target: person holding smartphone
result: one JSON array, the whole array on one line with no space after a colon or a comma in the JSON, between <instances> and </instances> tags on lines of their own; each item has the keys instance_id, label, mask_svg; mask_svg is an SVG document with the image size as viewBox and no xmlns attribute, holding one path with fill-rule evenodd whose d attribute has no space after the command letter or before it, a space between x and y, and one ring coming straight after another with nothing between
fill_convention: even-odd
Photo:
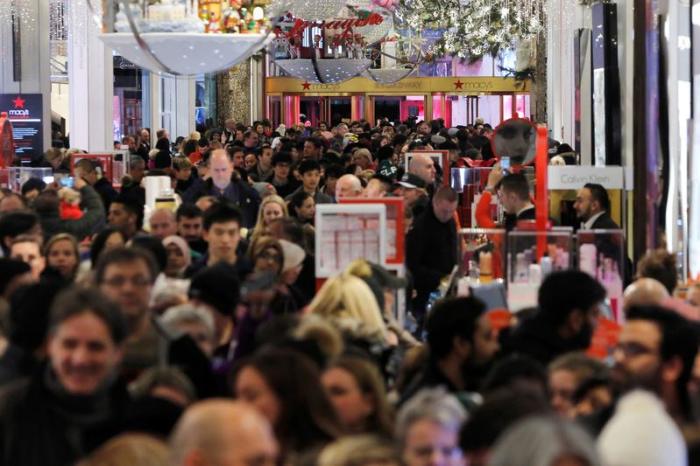
<instances>
[{"instance_id":1,"label":"person holding smartphone","mask_svg":"<svg viewBox=\"0 0 700 466\"><path fill-rule=\"evenodd\" d=\"M105 223L106 217L105 210L99 195L82 177L78 176L74 178L73 189L80 191L81 199L80 207L84 215L78 219L65 220L60 218L60 212L59 207L60 203L56 189L47 189L38 196L34 203L35 209L39 215L45 239L60 233L69 233L79 240L98 232Z\"/></svg>"}]
</instances>

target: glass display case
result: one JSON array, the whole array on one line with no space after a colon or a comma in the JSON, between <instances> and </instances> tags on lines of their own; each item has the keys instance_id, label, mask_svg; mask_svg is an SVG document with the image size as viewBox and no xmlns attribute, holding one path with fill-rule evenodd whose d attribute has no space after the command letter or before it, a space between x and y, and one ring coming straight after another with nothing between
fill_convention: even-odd
<instances>
[{"instance_id":1,"label":"glass display case","mask_svg":"<svg viewBox=\"0 0 700 466\"><path fill-rule=\"evenodd\" d=\"M627 258L625 252L624 230L619 229L612 230L579 230L577 234L577 247L578 269L587 273L598 280L601 285L607 290L607 305L603 312L604 316L619 323L624 323L624 316L622 310L622 300L624 287Z\"/></svg>"},{"instance_id":2,"label":"glass display case","mask_svg":"<svg viewBox=\"0 0 700 466\"><path fill-rule=\"evenodd\" d=\"M38 168L32 167L8 167L7 183L7 187L14 192L20 192L22 185L31 178L35 178L42 179L44 182L49 183L54 181L51 167L42 167Z\"/></svg>"},{"instance_id":3,"label":"glass display case","mask_svg":"<svg viewBox=\"0 0 700 466\"><path fill-rule=\"evenodd\" d=\"M458 211L461 224L466 227L474 228L478 227L476 220L476 207L487 184L488 176L492 168L490 167L459 167L455 168L451 168L450 177L450 186L458 193L460 198L458 207ZM491 207L490 211L492 220L496 223L500 223L500 209L498 208L497 197L492 195Z\"/></svg>"},{"instance_id":4,"label":"glass display case","mask_svg":"<svg viewBox=\"0 0 700 466\"><path fill-rule=\"evenodd\" d=\"M459 267L464 276L468 278L470 283L488 283L496 279L506 279L506 229L489 229L467 228L459 230L459 239L461 250Z\"/></svg>"},{"instance_id":5,"label":"glass display case","mask_svg":"<svg viewBox=\"0 0 700 466\"><path fill-rule=\"evenodd\" d=\"M538 288L544 278L553 271L566 270L572 268L573 262L573 248L574 244L573 233L571 229L555 229L548 231L513 231L508 234L507 247L507 285L509 309L515 311L536 306Z\"/></svg>"}]
</instances>

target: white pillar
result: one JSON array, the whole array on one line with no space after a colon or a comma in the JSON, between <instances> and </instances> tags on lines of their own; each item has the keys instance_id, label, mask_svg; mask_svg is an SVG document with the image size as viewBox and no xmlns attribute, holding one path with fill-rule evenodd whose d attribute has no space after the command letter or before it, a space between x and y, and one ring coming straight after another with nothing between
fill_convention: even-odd
<instances>
[{"instance_id":1,"label":"white pillar","mask_svg":"<svg viewBox=\"0 0 700 466\"><path fill-rule=\"evenodd\" d=\"M68 68L70 100L69 111L70 146L90 151L113 151L113 64L112 51L104 46L98 37L99 31L85 0L71 0L68 4Z\"/></svg>"},{"instance_id":2,"label":"white pillar","mask_svg":"<svg viewBox=\"0 0 700 466\"><path fill-rule=\"evenodd\" d=\"M179 136L186 137L195 130L195 123L194 119L195 107L195 79L191 77L178 77L165 76L161 77L157 77L162 87L163 100L160 104L159 108L160 120L160 126L152 128L152 137L158 128L163 128L167 129L171 137L172 143ZM153 88L150 96L161 95L160 89L157 93Z\"/></svg>"},{"instance_id":3,"label":"white pillar","mask_svg":"<svg viewBox=\"0 0 700 466\"><path fill-rule=\"evenodd\" d=\"M548 126L552 137L557 140L574 146L576 132L575 127L575 93L576 89L575 72L575 55L574 42L578 28L591 28L590 12L588 8L580 5L576 0L547 0L547 82L547 110ZM581 117L590 116L585 106L589 104L586 97L590 97L590 92L582 92L581 98L583 106ZM582 126L582 143L591 136L585 132L586 128ZM590 150L590 145L582 144L582 157L585 150ZM586 52L590 55L590 43ZM585 79L581 81L582 86L586 83Z\"/></svg>"},{"instance_id":4,"label":"white pillar","mask_svg":"<svg viewBox=\"0 0 700 466\"><path fill-rule=\"evenodd\" d=\"M162 103L162 86L163 78L158 74L153 72L149 72L150 90L150 96L143 95L144 102L146 102L150 109L149 115L150 119L148 121L144 119L144 125L150 129L150 133L151 139L150 143L151 147L154 147L156 142L156 131L161 128L163 128Z\"/></svg>"},{"instance_id":5,"label":"white pillar","mask_svg":"<svg viewBox=\"0 0 700 466\"><path fill-rule=\"evenodd\" d=\"M250 116L251 124L255 121L262 120L264 113L264 100L263 91L264 83L263 60L257 60L251 57L250 59Z\"/></svg>"},{"instance_id":6,"label":"white pillar","mask_svg":"<svg viewBox=\"0 0 700 466\"><path fill-rule=\"evenodd\" d=\"M634 59L634 11L632 0L618 2L618 60L621 78L620 80L621 98L622 150L622 162L625 167L632 169L634 160L634 149L633 145L634 135L634 122L633 101L634 91L633 87Z\"/></svg>"},{"instance_id":7,"label":"white pillar","mask_svg":"<svg viewBox=\"0 0 700 466\"><path fill-rule=\"evenodd\" d=\"M682 252L684 273L685 266L688 214L688 194L689 190L688 179L689 122L692 110L691 67L690 8L678 2L668 2L662 32L666 42L666 58L669 129L669 176L666 182L668 187L668 198L665 215L667 247L670 252Z\"/></svg>"},{"instance_id":8,"label":"white pillar","mask_svg":"<svg viewBox=\"0 0 700 466\"><path fill-rule=\"evenodd\" d=\"M142 70L141 78L142 100L141 106L142 112L142 127L148 128L152 128L151 121L151 112L152 114L151 101L152 90L151 85L151 77L152 73L146 70Z\"/></svg>"},{"instance_id":9,"label":"white pillar","mask_svg":"<svg viewBox=\"0 0 700 466\"><path fill-rule=\"evenodd\" d=\"M49 36L49 0L15 0L18 10L26 14L26 19L20 19L21 73L19 82L14 80L13 69L13 53L12 40L13 34L11 21L0 21L0 93L17 94L42 94L43 102L43 140L44 150L51 148L51 98ZM9 0L1 0L0 8L9 8Z\"/></svg>"},{"instance_id":10,"label":"white pillar","mask_svg":"<svg viewBox=\"0 0 700 466\"><path fill-rule=\"evenodd\" d=\"M700 42L700 0L693 0L691 14L692 18L693 66L693 113L695 117L691 123L692 127L691 151L692 155L689 161L689 171L688 202L690 206L700 206L700 47L697 46ZM696 207L689 209L689 230L687 243L688 251L689 275L694 279L700 277L700 213Z\"/></svg>"}]
</instances>

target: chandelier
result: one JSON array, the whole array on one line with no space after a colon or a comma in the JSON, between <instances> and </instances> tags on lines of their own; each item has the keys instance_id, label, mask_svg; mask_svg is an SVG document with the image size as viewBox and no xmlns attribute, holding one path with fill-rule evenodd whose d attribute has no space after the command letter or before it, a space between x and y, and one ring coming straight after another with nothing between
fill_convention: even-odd
<instances>
[{"instance_id":1,"label":"chandelier","mask_svg":"<svg viewBox=\"0 0 700 466\"><path fill-rule=\"evenodd\" d=\"M268 0L101 0L101 5L97 5L98 0L87 1L101 25L100 39L117 53L136 65L154 72L178 76L211 73L230 68L260 50L273 38L270 18L278 15L268 4Z\"/></svg>"},{"instance_id":2,"label":"chandelier","mask_svg":"<svg viewBox=\"0 0 700 466\"><path fill-rule=\"evenodd\" d=\"M276 65L287 74L314 84L338 83L360 75L372 65L373 59L369 47L382 41L393 28L393 16L388 10L368 3L361 5L344 5L340 14L320 20L314 19L310 20L301 16L294 10L289 10L280 20L275 30L276 37L272 41L270 51Z\"/></svg>"},{"instance_id":3,"label":"chandelier","mask_svg":"<svg viewBox=\"0 0 700 466\"><path fill-rule=\"evenodd\" d=\"M439 32L439 38L426 45L426 53L428 57L439 58L449 56L471 61L475 61L486 55L496 56L500 51L514 47L519 41L535 36L543 31L546 21L545 0L504 0L500 3L489 0L400 0L395 12L402 22L417 31L430 31Z\"/></svg>"},{"instance_id":4,"label":"chandelier","mask_svg":"<svg viewBox=\"0 0 700 466\"><path fill-rule=\"evenodd\" d=\"M339 17L346 6L346 0L276 0L277 9L293 13L294 17L303 18L310 21L322 21L327 18Z\"/></svg>"},{"instance_id":5,"label":"chandelier","mask_svg":"<svg viewBox=\"0 0 700 466\"><path fill-rule=\"evenodd\" d=\"M369 68L364 72L363 76L381 84L393 84L414 74L418 71L420 65L427 60L422 48L424 42L419 34L399 22L395 17L394 29L391 34L374 48L375 60L382 65L378 68Z\"/></svg>"}]
</instances>

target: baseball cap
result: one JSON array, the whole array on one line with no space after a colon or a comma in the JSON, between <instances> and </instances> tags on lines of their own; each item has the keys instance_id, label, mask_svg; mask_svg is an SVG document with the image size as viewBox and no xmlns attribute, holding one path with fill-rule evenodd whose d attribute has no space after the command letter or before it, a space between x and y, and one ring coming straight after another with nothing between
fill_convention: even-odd
<instances>
[{"instance_id":1,"label":"baseball cap","mask_svg":"<svg viewBox=\"0 0 700 466\"><path fill-rule=\"evenodd\" d=\"M410 173L405 173L397 184L405 188L414 189L420 188L425 190L426 185L425 181L421 178L414 174Z\"/></svg>"},{"instance_id":2,"label":"baseball cap","mask_svg":"<svg viewBox=\"0 0 700 466\"><path fill-rule=\"evenodd\" d=\"M408 283L406 279L392 274L385 268L379 264L368 262L369 265L372 271L372 277L382 288L391 289L402 289L406 287Z\"/></svg>"}]
</instances>

